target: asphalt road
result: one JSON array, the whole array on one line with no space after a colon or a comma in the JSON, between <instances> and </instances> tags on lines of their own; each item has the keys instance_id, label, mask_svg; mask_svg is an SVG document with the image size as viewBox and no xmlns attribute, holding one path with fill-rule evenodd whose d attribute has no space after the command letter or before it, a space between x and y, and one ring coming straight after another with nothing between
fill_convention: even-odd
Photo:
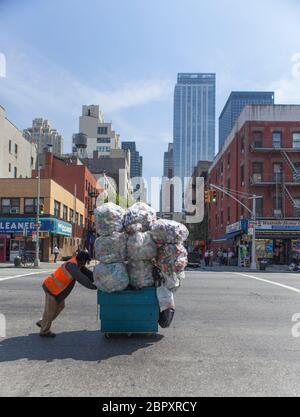
<instances>
[{"instance_id":1,"label":"asphalt road","mask_svg":"<svg viewBox=\"0 0 300 417\"><path fill-rule=\"evenodd\" d=\"M0 396L222 396L300 396L300 338L292 337L292 316L300 311L300 275L292 274L244 273L248 276L225 272L188 272L186 280L176 296L176 315L171 328L160 331L156 337L135 336L131 338L119 336L106 340L99 330L96 307L96 293L77 285L67 301L65 310L54 325L53 330L58 334L56 339L40 339L34 322L40 317L43 305L43 295L41 284L44 274L37 274L5 279L20 274L13 269L9 270L0 269L0 313L5 315L7 323L7 337L0 339Z\"/></svg>"}]
</instances>

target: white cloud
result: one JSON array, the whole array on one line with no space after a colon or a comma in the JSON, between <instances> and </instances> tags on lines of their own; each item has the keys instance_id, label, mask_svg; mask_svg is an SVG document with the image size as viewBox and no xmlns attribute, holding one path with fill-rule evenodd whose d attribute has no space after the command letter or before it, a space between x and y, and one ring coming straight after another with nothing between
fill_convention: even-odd
<instances>
[{"instance_id":1,"label":"white cloud","mask_svg":"<svg viewBox=\"0 0 300 417\"><path fill-rule=\"evenodd\" d=\"M295 53L291 58L290 74L277 80L271 84L271 88L275 91L275 95L276 103L281 104L300 104L300 53Z\"/></svg>"},{"instance_id":2,"label":"white cloud","mask_svg":"<svg viewBox=\"0 0 300 417\"><path fill-rule=\"evenodd\" d=\"M82 104L99 104L104 113L108 113L144 104L148 102L167 99L171 93L172 85L170 81L157 79L147 80L133 80L117 85L112 85L103 89L99 88L100 81L94 85L89 85L84 81L77 78L71 73L37 55L15 54L8 55L7 78L1 82L1 100L10 102L15 106L33 112L32 117L36 115L38 109L66 113L78 116L78 112Z\"/></svg>"}]
</instances>

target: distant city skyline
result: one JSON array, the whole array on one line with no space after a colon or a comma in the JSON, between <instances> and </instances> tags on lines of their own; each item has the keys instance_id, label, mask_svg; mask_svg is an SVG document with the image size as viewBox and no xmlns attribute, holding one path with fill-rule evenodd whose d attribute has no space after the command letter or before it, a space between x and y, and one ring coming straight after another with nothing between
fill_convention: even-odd
<instances>
[{"instance_id":1,"label":"distant city skyline","mask_svg":"<svg viewBox=\"0 0 300 417\"><path fill-rule=\"evenodd\" d=\"M141 153L144 157L143 165L145 178L162 175L164 153L173 136L173 93L177 73L209 71L217 74L216 97L216 118L218 118L231 91L275 91L276 102L286 104L300 104L300 76L296 66L300 49L299 2L292 0L254 0L250 4L236 0L201 2L197 0L172 0L144 2L133 0L127 2L96 0L88 0L88 6L78 0L64 1L55 0L40 2L36 0L18 1L0 0L0 54L5 57L6 66L5 77L0 77L0 104L5 107L10 118L20 130L26 129L34 118L45 117L64 137L65 152L72 152L72 135L78 131L78 119L83 104L94 103L99 105L107 121L112 122L121 139L134 138ZM112 19L102 19L99 31L99 16L110 16ZM183 21L189 21L184 30L179 30ZM218 134L216 134L216 153L218 149ZM276 50L265 46L276 45ZM155 158L150 157L155 149Z\"/></svg>"}]
</instances>

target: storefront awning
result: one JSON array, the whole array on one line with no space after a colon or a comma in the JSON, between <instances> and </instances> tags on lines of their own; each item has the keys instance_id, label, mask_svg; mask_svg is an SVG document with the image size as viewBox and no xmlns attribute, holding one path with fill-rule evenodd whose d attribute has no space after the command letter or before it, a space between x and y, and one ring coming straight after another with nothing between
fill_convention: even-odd
<instances>
[{"instance_id":1,"label":"storefront awning","mask_svg":"<svg viewBox=\"0 0 300 417\"><path fill-rule=\"evenodd\" d=\"M29 235L34 231L36 231L36 218L26 217L15 218L13 217L0 217L0 235L5 234L15 234L19 235L24 233L25 229ZM40 226L40 231L46 231L52 234L56 234L65 236L70 237L72 236L72 224L66 222L56 218L40 218L41 228Z\"/></svg>"}]
</instances>

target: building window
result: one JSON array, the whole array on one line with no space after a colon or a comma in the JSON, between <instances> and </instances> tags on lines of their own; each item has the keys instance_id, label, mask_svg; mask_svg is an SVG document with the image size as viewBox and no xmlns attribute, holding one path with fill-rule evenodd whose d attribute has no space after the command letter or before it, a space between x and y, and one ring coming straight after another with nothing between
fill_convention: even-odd
<instances>
[{"instance_id":1,"label":"building window","mask_svg":"<svg viewBox=\"0 0 300 417\"><path fill-rule=\"evenodd\" d=\"M98 127L98 135L107 135L108 131L108 129L109 128L105 127L101 126L103 127Z\"/></svg>"},{"instance_id":2,"label":"building window","mask_svg":"<svg viewBox=\"0 0 300 417\"><path fill-rule=\"evenodd\" d=\"M259 131L254 131L253 134L253 144L254 148L262 148L263 146L263 132Z\"/></svg>"},{"instance_id":3,"label":"building window","mask_svg":"<svg viewBox=\"0 0 300 417\"><path fill-rule=\"evenodd\" d=\"M257 198L256 201L256 217L263 217L263 198Z\"/></svg>"},{"instance_id":4,"label":"building window","mask_svg":"<svg viewBox=\"0 0 300 417\"><path fill-rule=\"evenodd\" d=\"M103 138L97 138L97 143L106 144L111 143L111 141L110 137L105 137Z\"/></svg>"},{"instance_id":5,"label":"building window","mask_svg":"<svg viewBox=\"0 0 300 417\"><path fill-rule=\"evenodd\" d=\"M231 210L229 206L227 209L227 219L229 225L230 223L230 214Z\"/></svg>"},{"instance_id":6,"label":"building window","mask_svg":"<svg viewBox=\"0 0 300 417\"><path fill-rule=\"evenodd\" d=\"M227 158L227 162L229 168L230 165L230 153L228 153Z\"/></svg>"},{"instance_id":7,"label":"building window","mask_svg":"<svg viewBox=\"0 0 300 417\"><path fill-rule=\"evenodd\" d=\"M74 210L70 209L69 212L69 220L72 224L74 221Z\"/></svg>"},{"instance_id":8,"label":"building window","mask_svg":"<svg viewBox=\"0 0 300 417\"><path fill-rule=\"evenodd\" d=\"M244 182L245 178L244 173L244 166L243 164L240 168L241 180L241 185L244 186Z\"/></svg>"},{"instance_id":9,"label":"building window","mask_svg":"<svg viewBox=\"0 0 300 417\"><path fill-rule=\"evenodd\" d=\"M59 201L54 200L54 216L58 218L60 218L61 204L62 203L57 202Z\"/></svg>"},{"instance_id":10,"label":"building window","mask_svg":"<svg viewBox=\"0 0 300 417\"><path fill-rule=\"evenodd\" d=\"M275 217L281 217L282 215L283 200L281 195L275 195L273 198L274 218Z\"/></svg>"},{"instance_id":11,"label":"building window","mask_svg":"<svg viewBox=\"0 0 300 417\"><path fill-rule=\"evenodd\" d=\"M293 134L293 148L300 148L300 132L296 132L294 133Z\"/></svg>"},{"instance_id":12,"label":"building window","mask_svg":"<svg viewBox=\"0 0 300 417\"><path fill-rule=\"evenodd\" d=\"M8 169L10 174L11 172L11 163L9 163L9 168Z\"/></svg>"},{"instance_id":13,"label":"building window","mask_svg":"<svg viewBox=\"0 0 300 417\"><path fill-rule=\"evenodd\" d=\"M25 198L24 201L24 214L36 214L37 212L37 198ZM44 199L42 198L40 198L40 204L44 204Z\"/></svg>"},{"instance_id":14,"label":"building window","mask_svg":"<svg viewBox=\"0 0 300 417\"><path fill-rule=\"evenodd\" d=\"M273 166L273 181L277 182L281 182L282 181L283 173L283 167L282 163L274 163Z\"/></svg>"},{"instance_id":15,"label":"building window","mask_svg":"<svg viewBox=\"0 0 300 417\"><path fill-rule=\"evenodd\" d=\"M10 139L9 142L9 153L11 153L12 143Z\"/></svg>"},{"instance_id":16,"label":"building window","mask_svg":"<svg viewBox=\"0 0 300 417\"><path fill-rule=\"evenodd\" d=\"M1 213L4 214L19 214L20 212L20 199L18 198L2 198L1 201Z\"/></svg>"},{"instance_id":17,"label":"building window","mask_svg":"<svg viewBox=\"0 0 300 417\"><path fill-rule=\"evenodd\" d=\"M253 162L252 165L252 179L254 183L261 182L262 182L263 178L263 163L261 162Z\"/></svg>"},{"instance_id":18,"label":"building window","mask_svg":"<svg viewBox=\"0 0 300 417\"><path fill-rule=\"evenodd\" d=\"M281 148L282 146L282 132L273 132L272 135L272 144L273 148Z\"/></svg>"},{"instance_id":19,"label":"building window","mask_svg":"<svg viewBox=\"0 0 300 417\"><path fill-rule=\"evenodd\" d=\"M34 163L34 159L35 158L31 157L31 167L33 167Z\"/></svg>"},{"instance_id":20,"label":"building window","mask_svg":"<svg viewBox=\"0 0 300 417\"><path fill-rule=\"evenodd\" d=\"M83 227L83 215L80 215L80 226Z\"/></svg>"},{"instance_id":21,"label":"building window","mask_svg":"<svg viewBox=\"0 0 300 417\"><path fill-rule=\"evenodd\" d=\"M68 207L64 205L63 206L63 220L67 221L68 219Z\"/></svg>"},{"instance_id":22,"label":"building window","mask_svg":"<svg viewBox=\"0 0 300 417\"><path fill-rule=\"evenodd\" d=\"M79 214L77 211L75 214L75 224L78 225L79 219Z\"/></svg>"},{"instance_id":23,"label":"building window","mask_svg":"<svg viewBox=\"0 0 300 417\"><path fill-rule=\"evenodd\" d=\"M224 220L223 216L224 217L223 215L223 211L221 211L221 226L223 226Z\"/></svg>"},{"instance_id":24,"label":"building window","mask_svg":"<svg viewBox=\"0 0 300 417\"><path fill-rule=\"evenodd\" d=\"M18 153L18 146L19 145L15 144L15 155L19 154Z\"/></svg>"},{"instance_id":25,"label":"building window","mask_svg":"<svg viewBox=\"0 0 300 417\"><path fill-rule=\"evenodd\" d=\"M241 153L244 153L244 142L245 144L244 136L242 136L241 139Z\"/></svg>"}]
</instances>

